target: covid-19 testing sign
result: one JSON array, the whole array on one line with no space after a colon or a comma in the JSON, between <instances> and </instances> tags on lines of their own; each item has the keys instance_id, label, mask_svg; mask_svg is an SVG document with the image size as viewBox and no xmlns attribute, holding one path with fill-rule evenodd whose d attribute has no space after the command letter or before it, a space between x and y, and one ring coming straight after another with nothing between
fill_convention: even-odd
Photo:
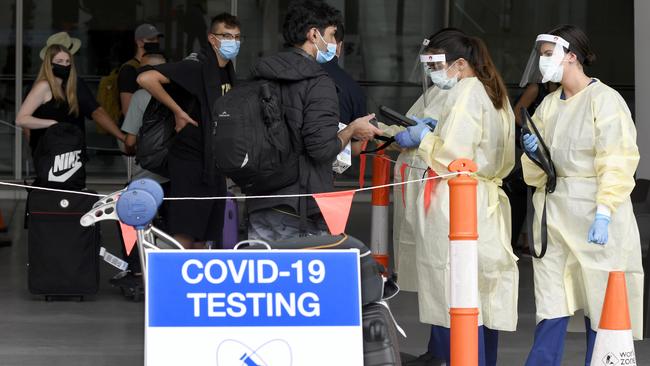
<instances>
[{"instance_id":1,"label":"covid-19 testing sign","mask_svg":"<svg viewBox=\"0 0 650 366\"><path fill-rule=\"evenodd\" d=\"M145 353L146 365L277 366L302 366L363 365L359 267L359 252L351 250L319 251L263 251L242 250L238 251L153 251L148 253L147 271Z\"/></svg>"}]
</instances>

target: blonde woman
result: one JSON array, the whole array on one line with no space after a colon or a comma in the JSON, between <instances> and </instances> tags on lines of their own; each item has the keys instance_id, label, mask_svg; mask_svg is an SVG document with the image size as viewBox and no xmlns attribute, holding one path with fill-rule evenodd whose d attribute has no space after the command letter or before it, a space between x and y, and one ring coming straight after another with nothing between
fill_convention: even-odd
<instances>
[{"instance_id":1,"label":"blonde woman","mask_svg":"<svg viewBox=\"0 0 650 366\"><path fill-rule=\"evenodd\" d=\"M33 153L47 128L57 123L71 123L76 125L84 132L84 117L93 119L119 140L124 141L125 136L102 108L97 105L92 94L82 82L78 79L72 55L66 47L58 44L52 44L46 48L43 61L36 80L21 107L16 118L17 126L30 129L30 146Z\"/></svg>"}]
</instances>

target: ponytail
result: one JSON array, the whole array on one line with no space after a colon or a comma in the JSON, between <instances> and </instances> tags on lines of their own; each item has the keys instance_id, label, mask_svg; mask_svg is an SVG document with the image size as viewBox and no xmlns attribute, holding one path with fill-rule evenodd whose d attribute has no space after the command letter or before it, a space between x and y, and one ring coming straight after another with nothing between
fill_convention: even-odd
<instances>
[{"instance_id":1,"label":"ponytail","mask_svg":"<svg viewBox=\"0 0 650 366\"><path fill-rule=\"evenodd\" d=\"M460 58L465 59L471 66L476 76L483 85L493 105L497 109L502 109L508 104L507 91L505 85L492 60L488 50L485 44L480 38L467 36L463 32L458 31L440 32L432 36L429 48L445 53L447 62L450 63Z\"/></svg>"},{"instance_id":2,"label":"ponytail","mask_svg":"<svg viewBox=\"0 0 650 366\"><path fill-rule=\"evenodd\" d=\"M468 61L472 67L477 77L485 88L488 95L496 109L502 109L507 103L507 89L503 80L495 67L485 43L480 38L474 37L467 37L471 49Z\"/></svg>"}]
</instances>

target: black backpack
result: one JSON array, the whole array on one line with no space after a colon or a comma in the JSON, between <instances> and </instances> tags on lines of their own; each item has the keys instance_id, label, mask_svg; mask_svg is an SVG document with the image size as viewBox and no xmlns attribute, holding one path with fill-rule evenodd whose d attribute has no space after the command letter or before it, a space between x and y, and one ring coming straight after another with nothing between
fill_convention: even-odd
<instances>
[{"instance_id":1,"label":"black backpack","mask_svg":"<svg viewBox=\"0 0 650 366\"><path fill-rule=\"evenodd\" d=\"M162 103L152 97L145 110L142 121L142 125L138 133L136 155L136 162L143 168L162 176L169 177L167 166L167 154L176 134L175 129L175 120L173 112Z\"/></svg>"},{"instance_id":2,"label":"black backpack","mask_svg":"<svg viewBox=\"0 0 650 366\"><path fill-rule=\"evenodd\" d=\"M33 158L35 166L36 176L35 186L74 190L80 190L86 187L86 168L87 158L85 144L85 137L83 131L75 125L68 123L57 123L46 129L35 150Z\"/></svg>"},{"instance_id":3,"label":"black backpack","mask_svg":"<svg viewBox=\"0 0 650 366\"><path fill-rule=\"evenodd\" d=\"M217 172L232 179L246 194L260 194L272 192L290 185L297 181L299 176L299 144L285 118L282 109L280 84L272 81L260 79L239 84L223 96L217 99L212 110L212 145L214 161Z\"/></svg>"}]
</instances>

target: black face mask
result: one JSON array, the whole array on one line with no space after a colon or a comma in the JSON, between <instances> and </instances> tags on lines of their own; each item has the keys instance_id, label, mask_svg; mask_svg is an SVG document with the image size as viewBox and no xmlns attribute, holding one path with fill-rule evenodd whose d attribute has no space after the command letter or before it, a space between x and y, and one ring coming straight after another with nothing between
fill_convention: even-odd
<instances>
[{"instance_id":1,"label":"black face mask","mask_svg":"<svg viewBox=\"0 0 650 366\"><path fill-rule=\"evenodd\" d=\"M52 65L52 69L54 76L60 78L65 82L69 77L71 69L71 65L65 66L53 63Z\"/></svg>"},{"instance_id":2,"label":"black face mask","mask_svg":"<svg viewBox=\"0 0 650 366\"><path fill-rule=\"evenodd\" d=\"M145 53L159 53L160 51L160 44L157 42L146 42L143 47L145 51Z\"/></svg>"}]
</instances>

